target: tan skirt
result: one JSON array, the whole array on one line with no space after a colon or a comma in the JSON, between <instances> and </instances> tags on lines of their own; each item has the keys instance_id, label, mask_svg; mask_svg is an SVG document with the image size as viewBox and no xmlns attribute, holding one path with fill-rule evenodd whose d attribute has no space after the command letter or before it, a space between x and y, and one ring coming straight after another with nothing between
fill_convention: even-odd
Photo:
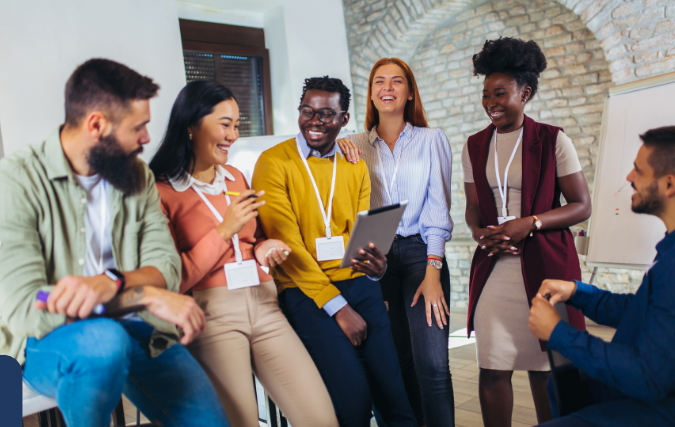
<instances>
[{"instance_id":1,"label":"tan skirt","mask_svg":"<svg viewBox=\"0 0 675 427\"><path fill-rule=\"evenodd\" d=\"M488 280L480 296L474 317L478 366L485 369L504 370L549 371L550 367L546 351L541 350L539 341L528 328L529 308L519 256L507 255L500 255Z\"/></svg>"}]
</instances>

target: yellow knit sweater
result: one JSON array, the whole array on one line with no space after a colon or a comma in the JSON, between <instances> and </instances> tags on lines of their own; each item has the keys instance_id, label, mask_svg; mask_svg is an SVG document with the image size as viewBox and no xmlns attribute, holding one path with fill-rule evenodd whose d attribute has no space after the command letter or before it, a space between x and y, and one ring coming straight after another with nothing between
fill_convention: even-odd
<instances>
[{"instance_id":1,"label":"yellow knit sweater","mask_svg":"<svg viewBox=\"0 0 675 427\"><path fill-rule=\"evenodd\" d=\"M259 218L267 238L282 240L292 248L293 252L283 264L272 271L279 292L290 287L298 287L320 307L341 293L332 283L362 276L348 268L339 268L341 260L319 262L316 255L315 238L325 237L325 228L314 189L296 146L295 139L290 139L262 153L256 164L252 180L252 187L257 191L264 190L265 205L259 209ZM342 155L337 154L337 172L331 219L332 236L344 236L346 246L358 212L370 209L370 180L366 164L362 159L357 165L347 162ZM318 187L326 210L330 192L333 163L333 158L310 157L306 158Z\"/></svg>"}]
</instances>

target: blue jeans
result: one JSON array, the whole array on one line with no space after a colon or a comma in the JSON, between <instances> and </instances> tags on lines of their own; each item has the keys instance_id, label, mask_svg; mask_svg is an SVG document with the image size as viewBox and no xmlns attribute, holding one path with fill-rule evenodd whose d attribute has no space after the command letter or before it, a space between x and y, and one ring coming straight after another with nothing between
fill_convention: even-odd
<instances>
[{"instance_id":1,"label":"blue jeans","mask_svg":"<svg viewBox=\"0 0 675 427\"><path fill-rule=\"evenodd\" d=\"M389 323L379 285L365 277L332 283L340 290L351 307L363 318L367 325L367 338L359 347L355 348L334 319L321 309L298 288L285 289L279 296L279 305L312 357L323 379L333 403L341 427L366 427L370 426L371 410L373 402L390 427L416 427L417 423L407 398L396 356Z\"/></svg>"},{"instance_id":2,"label":"blue jeans","mask_svg":"<svg viewBox=\"0 0 675 427\"><path fill-rule=\"evenodd\" d=\"M453 388L448 358L449 323L440 329L433 314L431 328L427 323L424 297L420 296L416 307L411 307L414 295L425 277L427 265L427 246L419 235L395 239L387 256L388 266L386 274L380 281L384 299L388 304L392 332L407 394L419 425L425 425L429 427L454 426L455 413ZM441 284L446 303L449 307L450 291L450 279L447 263L444 257L441 273ZM378 426L386 427L378 417Z\"/></svg>"},{"instance_id":3,"label":"blue jeans","mask_svg":"<svg viewBox=\"0 0 675 427\"><path fill-rule=\"evenodd\" d=\"M26 361L24 367L24 378L31 387L41 394L55 398L69 427L101 427L110 425L111 415L123 393L151 420L165 426L230 426L215 390L201 367L181 344L175 344L156 358L150 358L148 345L153 328L144 322L100 318L73 322L56 329L40 340L29 338L26 348Z\"/></svg>"}]
</instances>

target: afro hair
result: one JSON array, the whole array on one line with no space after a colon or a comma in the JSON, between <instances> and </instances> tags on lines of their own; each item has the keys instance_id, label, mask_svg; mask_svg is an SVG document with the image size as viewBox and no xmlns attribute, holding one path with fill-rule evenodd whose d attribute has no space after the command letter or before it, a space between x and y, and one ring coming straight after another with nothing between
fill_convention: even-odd
<instances>
[{"instance_id":1,"label":"afro hair","mask_svg":"<svg viewBox=\"0 0 675 427\"><path fill-rule=\"evenodd\" d=\"M526 42L520 39L512 38L501 38L486 41L481 51L473 56L474 76L482 75L486 77L495 72L508 73L517 83L520 88L528 86L532 89L529 100L533 98L537 91L539 75L547 68L546 58L538 45L532 40Z\"/></svg>"},{"instance_id":2,"label":"afro hair","mask_svg":"<svg viewBox=\"0 0 675 427\"><path fill-rule=\"evenodd\" d=\"M304 99L305 93L309 90L319 90L331 93L340 93L340 105L343 111L348 111L351 97L350 91L343 83L340 79L324 76L322 77L307 78L304 83L303 90L300 101L301 105Z\"/></svg>"}]
</instances>

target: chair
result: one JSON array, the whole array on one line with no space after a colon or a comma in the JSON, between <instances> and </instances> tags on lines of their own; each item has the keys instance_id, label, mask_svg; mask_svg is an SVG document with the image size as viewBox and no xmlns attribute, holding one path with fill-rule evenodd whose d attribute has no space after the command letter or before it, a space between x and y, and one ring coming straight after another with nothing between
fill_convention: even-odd
<instances>
[{"instance_id":1,"label":"chair","mask_svg":"<svg viewBox=\"0 0 675 427\"><path fill-rule=\"evenodd\" d=\"M58 409L55 399L40 394L34 391L23 382L23 397L22 418L37 413L38 415L38 422L40 427L66 427L66 424L61 413ZM120 400L112 415L112 426L117 427L126 425L122 400ZM137 419L136 426L147 427L152 427L156 424L140 424L140 415L137 414Z\"/></svg>"},{"instance_id":2,"label":"chair","mask_svg":"<svg viewBox=\"0 0 675 427\"><path fill-rule=\"evenodd\" d=\"M559 413L559 418L568 415L592 404L593 400L590 389L586 380L586 374L581 371L569 360L556 351L549 348L547 351L551 367L551 376L553 381Z\"/></svg>"},{"instance_id":3,"label":"chair","mask_svg":"<svg viewBox=\"0 0 675 427\"><path fill-rule=\"evenodd\" d=\"M57 406L55 399L42 395L34 391L23 381L22 392L23 397L22 406L22 418L37 413L38 415L38 422L40 427L67 427Z\"/></svg>"}]
</instances>

